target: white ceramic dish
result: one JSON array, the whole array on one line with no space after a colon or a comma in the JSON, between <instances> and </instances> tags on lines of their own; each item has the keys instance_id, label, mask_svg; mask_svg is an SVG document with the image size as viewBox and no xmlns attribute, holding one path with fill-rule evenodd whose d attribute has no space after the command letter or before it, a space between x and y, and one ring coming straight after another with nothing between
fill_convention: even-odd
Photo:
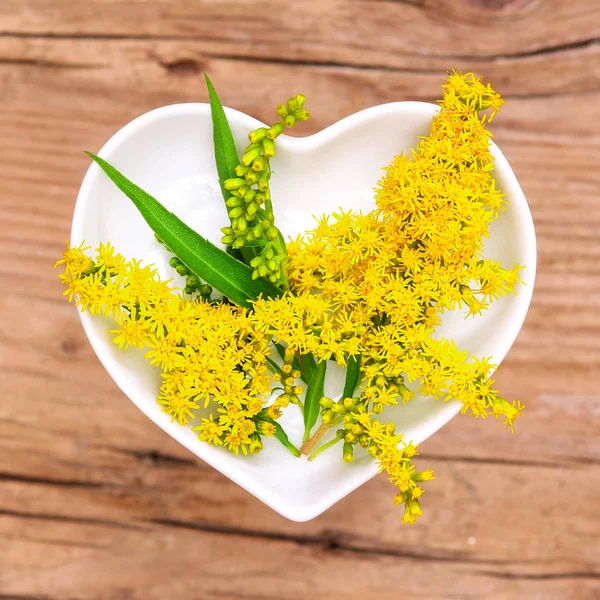
<instances>
[{"instance_id":1,"label":"white ceramic dish","mask_svg":"<svg viewBox=\"0 0 600 600\"><path fill-rule=\"evenodd\" d=\"M303 138L279 137L273 167L272 187L277 223L285 235L295 235L313 227L313 216L335 211L339 206L367 210L373 206L373 188L394 156L415 146L420 136L427 135L436 106L424 103L404 102L375 106L351 116L314 135ZM153 421L185 447L284 516L298 522L314 518L376 474L376 467L367 454L359 455L353 464L342 463L339 447L326 452L313 462L295 458L274 439L266 439L264 451L256 456L238 458L227 451L198 441L191 429L172 422L155 401L160 379L158 370L146 362L141 351L120 352L111 341L109 320L83 313L82 323L97 356L123 392ZM214 166L210 109L207 104L180 104L157 109L132 121L113 136L99 154L211 241L219 243L219 230L227 221ZM527 202L511 168L498 148L493 144L496 179L507 194L510 206L493 225L485 252L509 266L516 262L526 265L517 295L497 300L482 317L466 320L459 312L446 315L439 334L453 338L459 346L478 356L491 356L498 365L512 345L523 323L532 295L536 263L535 232ZM121 254L155 264L166 278L173 277L167 255L131 202L109 180L96 164L91 165L81 186L73 219L72 243L111 241ZM420 444L456 415L460 406L421 397L387 412L407 439ZM247 144L247 133L262 124L243 113L226 109L239 151ZM300 445L303 429L301 413L292 405L281 420L292 441ZM326 386L332 397L341 390L340 374L330 371Z\"/></svg>"}]
</instances>

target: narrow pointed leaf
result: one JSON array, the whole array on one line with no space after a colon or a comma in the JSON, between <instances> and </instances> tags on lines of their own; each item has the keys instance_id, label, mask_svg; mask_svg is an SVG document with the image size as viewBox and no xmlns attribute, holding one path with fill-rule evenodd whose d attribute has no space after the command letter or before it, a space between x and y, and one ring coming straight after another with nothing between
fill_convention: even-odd
<instances>
[{"instance_id":1,"label":"narrow pointed leaf","mask_svg":"<svg viewBox=\"0 0 600 600\"><path fill-rule=\"evenodd\" d=\"M224 181L228 179L236 177L235 169L240 163L234 140L225 112L216 92L208 76L205 75L211 109L213 128L214 152L217 171L224 200L227 200L231 195L229 191L224 188Z\"/></svg>"},{"instance_id":2,"label":"narrow pointed leaf","mask_svg":"<svg viewBox=\"0 0 600 600\"><path fill-rule=\"evenodd\" d=\"M304 405L304 418L305 428L304 441L306 442L310 437L310 433L316 422L320 411L320 401L324 393L324 385L327 365L327 361L323 360L318 363L307 387Z\"/></svg>"},{"instance_id":3,"label":"narrow pointed leaf","mask_svg":"<svg viewBox=\"0 0 600 600\"><path fill-rule=\"evenodd\" d=\"M115 184L136 206L152 230L177 257L196 275L239 306L250 307L252 301L257 299L261 294L265 297L274 297L282 294L281 290L263 278L252 280L252 269L217 247L189 227L175 215L162 206L158 201L133 183L103 159L89 152L87 154L95 161Z\"/></svg>"},{"instance_id":4,"label":"narrow pointed leaf","mask_svg":"<svg viewBox=\"0 0 600 600\"><path fill-rule=\"evenodd\" d=\"M237 177L235 170L240 163L232 132L221 102L209 77L205 73L205 78L208 91L213 129L214 157L224 203L233 195L224 187L224 182L228 179ZM243 261L247 264L260 253L259 244L246 243L239 252Z\"/></svg>"},{"instance_id":5,"label":"narrow pointed leaf","mask_svg":"<svg viewBox=\"0 0 600 600\"><path fill-rule=\"evenodd\" d=\"M299 365L299 369L304 377L303 381L310 382L314 372L317 368L317 364L315 360L313 355L309 353L300 356L298 360Z\"/></svg>"},{"instance_id":6,"label":"narrow pointed leaf","mask_svg":"<svg viewBox=\"0 0 600 600\"><path fill-rule=\"evenodd\" d=\"M288 437L285 431L281 425L276 421L267 417L263 417L263 421L264 420L272 424L275 428L274 437L280 441L294 456L299 457L301 456L300 450L290 442Z\"/></svg>"},{"instance_id":7,"label":"narrow pointed leaf","mask_svg":"<svg viewBox=\"0 0 600 600\"><path fill-rule=\"evenodd\" d=\"M361 355L348 357L345 382L342 399L352 397L360 382L361 372L360 373Z\"/></svg>"}]
</instances>

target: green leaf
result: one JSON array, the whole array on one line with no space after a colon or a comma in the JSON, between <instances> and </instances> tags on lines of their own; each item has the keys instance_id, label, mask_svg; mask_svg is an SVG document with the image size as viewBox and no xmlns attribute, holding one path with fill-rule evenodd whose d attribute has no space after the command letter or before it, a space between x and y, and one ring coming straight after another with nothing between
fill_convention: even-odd
<instances>
[{"instance_id":1,"label":"green leaf","mask_svg":"<svg viewBox=\"0 0 600 600\"><path fill-rule=\"evenodd\" d=\"M151 196L129 180L103 159L91 153L86 153L97 163L115 184L136 206L152 230L164 243L191 271L234 303L249 308L252 301L257 299L261 294L265 297L273 297L281 295L282 291L264 278L252 279L252 269L217 247L193 230Z\"/></svg>"},{"instance_id":2,"label":"green leaf","mask_svg":"<svg viewBox=\"0 0 600 600\"><path fill-rule=\"evenodd\" d=\"M286 378L282 370L271 358L267 357L265 357L266 360L271 369L272 372L275 373L279 374L282 378Z\"/></svg>"},{"instance_id":3,"label":"green leaf","mask_svg":"<svg viewBox=\"0 0 600 600\"><path fill-rule=\"evenodd\" d=\"M320 411L320 401L324 393L324 385L327 365L327 361L321 360L317 365L308 385L305 398L304 409L304 420L305 426L304 443L310 438L310 433L316 422Z\"/></svg>"},{"instance_id":4,"label":"green leaf","mask_svg":"<svg viewBox=\"0 0 600 600\"><path fill-rule=\"evenodd\" d=\"M282 344L278 343L274 343L274 345L278 353L282 360L284 360L285 350L285 349Z\"/></svg>"},{"instance_id":5,"label":"green leaf","mask_svg":"<svg viewBox=\"0 0 600 600\"><path fill-rule=\"evenodd\" d=\"M300 452L290 441L285 431L280 424L276 421L270 418L266 417L262 417L262 421L263 420L275 426L275 432L274 437L280 441L294 456L298 457L302 456Z\"/></svg>"},{"instance_id":6,"label":"green leaf","mask_svg":"<svg viewBox=\"0 0 600 600\"><path fill-rule=\"evenodd\" d=\"M349 397L352 397L356 389L360 382L361 374L360 368L361 362L361 355L351 356L348 359L345 382L342 398L342 400Z\"/></svg>"},{"instance_id":7,"label":"green leaf","mask_svg":"<svg viewBox=\"0 0 600 600\"><path fill-rule=\"evenodd\" d=\"M309 383L317 367L317 364L315 360L313 355L309 353L300 356L299 360L295 359L302 374L302 379L305 383Z\"/></svg>"},{"instance_id":8,"label":"green leaf","mask_svg":"<svg viewBox=\"0 0 600 600\"><path fill-rule=\"evenodd\" d=\"M240 163L232 133L222 105L209 77L205 75L211 109L213 128L214 152L217 171L224 200L228 200L231 195L229 191L224 188L224 184L225 180L237 177L235 173L235 169Z\"/></svg>"},{"instance_id":9,"label":"green leaf","mask_svg":"<svg viewBox=\"0 0 600 600\"><path fill-rule=\"evenodd\" d=\"M222 105L210 78L205 73L205 78L208 90L213 128L214 156L224 203L233 195L224 186L224 182L228 179L237 177L235 170L240 163L232 132ZM238 252L245 264L249 264L252 259L260 254L260 246L265 244L247 242Z\"/></svg>"}]
</instances>

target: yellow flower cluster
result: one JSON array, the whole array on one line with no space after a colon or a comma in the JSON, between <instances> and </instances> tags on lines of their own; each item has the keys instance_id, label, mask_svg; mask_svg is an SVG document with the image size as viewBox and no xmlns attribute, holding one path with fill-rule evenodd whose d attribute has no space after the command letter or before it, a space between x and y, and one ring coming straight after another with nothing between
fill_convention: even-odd
<instances>
[{"instance_id":1,"label":"yellow flower cluster","mask_svg":"<svg viewBox=\"0 0 600 600\"><path fill-rule=\"evenodd\" d=\"M315 230L288 245L290 286L295 295L256 303L253 318L258 329L302 353L311 352L322 360L332 359L345 366L348 355L361 355L362 399L371 402L372 413L359 420L372 419L367 432L372 437L383 426L371 417L391 405L414 398L406 383L418 380L420 393L445 400L456 399L463 403L463 412L483 417L493 414L511 428L523 407L500 397L488 377L493 367L487 360L473 360L451 342L432 337L444 311L465 307L471 316L485 311L490 301L513 292L519 277L519 264L505 270L498 262L483 258L483 240L488 234L488 226L505 206L504 194L496 188L492 172L494 164L489 146L491 134L485 127L503 103L500 95L471 74L454 73L447 79L439 112L433 120L431 132L409 156L397 156L376 189L377 209L368 214L342 211L322 218ZM406 452L389 450L397 447L397 438L391 436L391 442L366 444L376 455L386 457L380 463L400 489L400 497L406 500L406 521L419 514L418 499L401 483L405 465L411 470ZM346 444L359 442L348 426L340 434Z\"/></svg>"},{"instance_id":2,"label":"yellow flower cluster","mask_svg":"<svg viewBox=\"0 0 600 600\"><path fill-rule=\"evenodd\" d=\"M302 353L311 352L321 359L333 358L343 366L348 355L362 354L363 395L374 402L375 413L400 398L408 402L412 397L403 380L420 379L422 394L462 401L466 410L477 416L502 415L509 427L522 408L502 400L486 378L492 367L485 361L471 361L450 342L435 340L432 336L444 310L465 306L471 315L479 314L492 300L513 291L521 267L517 264L508 271L495 261L483 258L483 239L488 235L488 225L506 204L492 177L493 158L490 152L485 109L497 110L502 102L499 95L472 75L455 73L448 78L439 114L434 118L430 135L422 140L411 156L397 156L376 189L377 209L368 214L345 212L323 217L314 231L288 245L290 286L295 295L256 303L253 317L258 328Z\"/></svg>"},{"instance_id":3,"label":"yellow flower cluster","mask_svg":"<svg viewBox=\"0 0 600 600\"><path fill-rule=\"evenodd\" d=\"M128 262L109 245L100 244L94 261L83 252L88 248L69 246L57 265L65 264L65 272L59 276L67 288L65 292L84 311L113 317L117 325L112 333L119 348L148 347L146 357L162 370L162 383L158 400L166 413L181 424L187 424L201 407L215 409L215 414L204 418L195 430L203 440L216 445L224 445L235 453L259 452L262 448L261 435L273 435L273 426L264 420L264 398L269 395L273 381L267 370L268 340L253 327L246 310L220 302L193 301L179 297L167 282L160 280L155 270L134 260Z\"/></svg>"},{"instance_id":4,"label":"yellow flower cluster","mask_svg":"<svg viewBox=\"0 0 600 600\"><path fill-rule=\"evenodd\" d=\"M418 454L416 447L411 443L407 444L403 442L403 436L395 434L395 426L389 423L384 425L366 414L359 416L359 422L370 440L369 451L371 455L377 459L380 473L384 471L388 474L388 479L400 491L394 498L395 505L405 504L403 523L414 523L417 517L423 514L418 498L425 492L419 483L435 479L433 472L429 470L418 472L412 463L412 458Z\"/></svg>"},{"instance_id":5,"label":"yellow flower cluster","mask_svg":"<svg viewBox=\"0 0 600 600\"><path fill-rule=\"evenodd\" d=\"M430 132L409 156L396 156L376 189L377 209L367 214L341 211L321 218L315 230L288 243L290 291L277 298L258 298L250 312L219 301L181 299L153 270L135 261L127 262L108 245L100 245L95 261L86 256L83 248L68 248L64 255L66 294L84 310L115 317L114 342L120 347L148 347L147 357L164 371L159 401L164 411L185 425L200 407L215 406L216 416L205 417L196 429L203 440L244 454L262 449L261 435L275 434L273 421L289 403L299 404L301 355L312 355L319 361L332 360L343 366L360 361L360 382L355 396L335 402L328 398L321 399L322 428L341 426L335 439L313 453L343 439L343 460L351 461L355 444L368 449L397 488L396 503L405 505L404 521L411 523L420 515L421 482L435 478L431 471L417 472L411 461L417 449L397 435L392 424L383 424L375 418L389 405L412 401L414 394L406 384L413 383L421 394L462 402L464 412L479 417L494 415L511 428L523 407L500 397L489 377L493 366L485 359L473 359L451 342L433 337L444 311L465 308L469 315L479 315L494 299L512 293L519 280L519 264L506 269L497 262L483 257L483 242L489 226L506 204L502 192L495 187L489 132L486 127L503 103L502 97L471 74L451 73ZM240 231L225 230L227 243L245 239L246 224L267 200L257 196L249 164L259 161L255 172L266 177L261 147L276 136L265 129L249 148L239 180L228 180L228 188L237 192L228 208ZM270 342L278 343L285 361L282 370L268 358ZM282 384L282 394L268 410L264 405L276 381ZM237 208L243 194L245 214Z\"/></svg>"}]
</instances>

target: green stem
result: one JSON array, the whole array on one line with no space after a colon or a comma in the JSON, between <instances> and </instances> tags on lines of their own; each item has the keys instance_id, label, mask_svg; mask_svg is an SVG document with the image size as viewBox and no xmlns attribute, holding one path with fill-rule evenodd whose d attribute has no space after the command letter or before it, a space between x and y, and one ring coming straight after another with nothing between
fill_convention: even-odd
<instances>
[{"instance_id":1,"label":"green stem","mask_svg":"<svg viewBox=\"0 0 600 600\"><path fill-rule=\"evenodd\" d=\"M324 451L329 448L336 444L342 440L342 436L336 436L335 438L319 447L309 456L308 460L311 461Z\"/></svg>"}]
</instances>

